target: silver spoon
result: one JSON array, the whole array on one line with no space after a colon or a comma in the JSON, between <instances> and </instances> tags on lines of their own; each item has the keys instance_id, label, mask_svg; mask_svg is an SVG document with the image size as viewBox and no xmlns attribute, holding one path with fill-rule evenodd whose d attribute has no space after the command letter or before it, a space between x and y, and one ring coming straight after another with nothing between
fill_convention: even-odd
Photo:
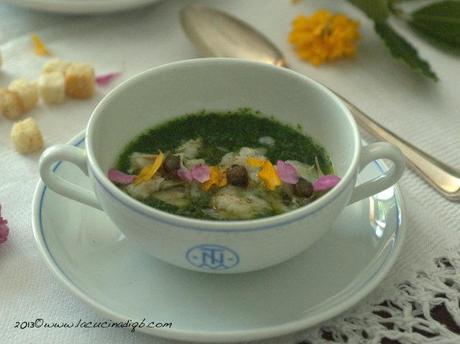
<instances>
[{"instance_id":1,"label":"silver spoon","mask_svg":"<svg viewBox=\"0 0 460 344\"><path fill-rule=\"evenodd\" d=\"M183 28L188 37L204 56L229 57L241 58L260 61L283 67L288 67L283 55L278 48L257 30L246 23L222 11L199 5L188 5L181 10L180 17ZM460 172L440 161L414 146L382 126L364 113L349 101L331 90L346 104L358 124L372 135L398 146L401 150L410 166L426 181L446 198L453 201L460 201Z\"/></svg>"}]
</instances>

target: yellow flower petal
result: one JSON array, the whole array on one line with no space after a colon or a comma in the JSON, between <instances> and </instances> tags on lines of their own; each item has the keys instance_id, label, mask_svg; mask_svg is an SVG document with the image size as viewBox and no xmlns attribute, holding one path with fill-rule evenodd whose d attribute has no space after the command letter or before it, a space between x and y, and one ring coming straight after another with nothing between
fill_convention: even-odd
<instances>
[{"instance_id":1,"label":"yellow flower petal","mask_svg":"<svg viewBox=\"0 0 460 344\"><path fill-rule=\"evenodd\" d=\"M228 183L227 177L225 172L226 171L222 172L222 174L219 179L218 185L219 187L223 187L227 185Z\"/></svg>"},{"instance_id":2,"label":"yellow flower petal","mask_svg":"<svg viewBox=\"0 0 460 344\"><path fill-rule=\"evenodd\" d=\"M49 56L50 54L50 53L41 39L38 35L34 34L32 34L32 41L34 46L34 50L37 55L42 56Z\"/></svg>"},{"instance_id":3,"label":"yellow flower petal","mask_svg":"<svg viewBox=\"0 0 460 344\"><path fill-rule=\"evenodd\" d=\"M134 180L134 185L137 185L141 183L149 180L153 178L153 177L161 166L164 160L164 154L160 151L153 162L153 163L143 168L142 169L139 174Z\"/></svg>"},{"instance_id":4,"label":"yellow flower petal","mask_svg":"<svg viewBox=\"0 0 460 344\"><path fill-rule=\"evenodd\" d=\"M262 166L266 160L256 158L252 157L249 157L246 161L248 165L255 168L258 167L262 167Z\"/></svg>"},{"instance_id":5,"label":"yellow flower petal","mask_svg":"<svg viewBox=\"0 0 460 344\"><path fill-rule=\"evenodd\" d=\"M274 167L270 161L266 159L263 163L262 167L258 174L259 178L264 182L265 186L266 187L270 190L275 190L277 186L281 185L281 180L278 175Z\"/></svg>"},{"instance_id":6,"label":"yellow flower petal","mask_svg":"<svg viewBox=\"0 0 460 344\"><path fill-rule=\"evenodd\" d=\"M225 171L223 171L217 166L211 166L209 167L210 171L210 179L202 184L202 188L204 191L208 191L213 185L220 187L227 185L227 179Z\"/></svg>"}]
</instances>

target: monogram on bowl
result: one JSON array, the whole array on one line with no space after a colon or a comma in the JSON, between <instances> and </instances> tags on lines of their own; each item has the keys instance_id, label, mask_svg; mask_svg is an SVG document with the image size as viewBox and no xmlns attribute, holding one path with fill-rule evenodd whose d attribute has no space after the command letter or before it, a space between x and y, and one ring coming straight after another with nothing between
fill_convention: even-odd
<instances>
[{"instance_id":1,"label":"monogram on bowl","mask_svg":"<svg viewBox=\"0 0 460 344\"><path fill-rule=\"evenodd\" d=\"M397 148L387 143L375 143L363 147L356 124L348 110L335 95L314 81L295 72L261 63L235 59L214 58L181 61L151 69L128 80L109 93L94 110L86 130L86 150L67 145L57 145L45 150L40 161L40 174L45 184L57 193L103 211L135 246L161 260L191 270L214 273L235 273L259 270L285 261L303 252L329 230L340 213L347 205L384 190L401 178L404 167L402 156ZM93 190L83 189L53 173L52 166L59 161L68 161L78 166L91 179ZM377 159L390 159L393 168L378 178L356 185L357 175L364 166Z\"/></svg>"}]
</instances>

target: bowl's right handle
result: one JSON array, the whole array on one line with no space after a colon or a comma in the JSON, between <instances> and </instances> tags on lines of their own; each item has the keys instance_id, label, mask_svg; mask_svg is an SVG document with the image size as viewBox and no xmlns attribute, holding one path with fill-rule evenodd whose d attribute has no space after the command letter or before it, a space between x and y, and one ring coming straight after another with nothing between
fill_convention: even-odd
<instances>
[{"instance_id":1,"label":"bowl's right handle","mask_svg":"<svg viewBox=\"0 0 460 344\"><path fill-rule=\"evenodd\" d=\"M77 201L98 209L102 209L94 193L84 188L64 179L56 174L52 166L59 161L66 161L74 164L88 176L88 172L86 154L84 150L70 145L60 144L48 148L40 157L39 166L40 175L44 183L52 190L66 197Z\"/></svg>"},{"instance_id":2,"label":"bowl's right handle","mask_svg":"<svg viewBox=\"0 0 460 344\"><path fill-rule=\"evenodd\" d=\"M349 204L353 203L378 193L388 188L397 182L404 172L404 158L399 148L392 144L384 142L379 142L363 146L362 149L360 158L359 169L361 170L372 161L380 159L388 159L393 162L393 166L386 172L382 175L362 184L355 186Z\"/></svg>"}]
</instances>

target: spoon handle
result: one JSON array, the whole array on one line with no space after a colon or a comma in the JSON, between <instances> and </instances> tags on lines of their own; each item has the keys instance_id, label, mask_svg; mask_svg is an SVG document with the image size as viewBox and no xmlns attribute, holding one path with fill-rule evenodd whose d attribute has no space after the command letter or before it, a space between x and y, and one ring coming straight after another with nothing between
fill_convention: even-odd
<instances>
[{"instance_id":1,"label":"spoon handle","mask_svg":"<svg viewBox=\"0 0 460 344\"><path fill-rule=\"evenodd\" d=\"M402 151L408 162L416 172L446 198L452 201L460 201L460 172L455 170L449 166L424 152L398 136L375 121L368 116L362 111L349 101L333 91L343 102L344 102L354 116L357 124L371 134L395 145Z\"/></svg>"}]
</instances>

